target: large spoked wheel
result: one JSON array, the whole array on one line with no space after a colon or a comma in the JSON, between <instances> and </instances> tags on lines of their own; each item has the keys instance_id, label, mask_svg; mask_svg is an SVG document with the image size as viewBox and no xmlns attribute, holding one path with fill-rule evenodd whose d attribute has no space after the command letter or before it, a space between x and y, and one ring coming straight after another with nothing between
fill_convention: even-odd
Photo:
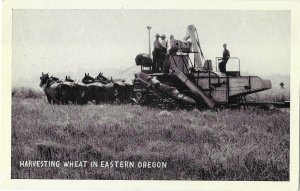
<instances>
[{"instance_id":1,"label":"large spoked wheel","mask_svg":"<svg viewBox=\"0 0 300 191\"><path fill-rule=\"evenodd\" d=\"M147 101L147 93L143 91L134 91L133 94L133 96L132 96L134 100L136 103L137 104L145 104Z\"/></svg>"}]
</instances>

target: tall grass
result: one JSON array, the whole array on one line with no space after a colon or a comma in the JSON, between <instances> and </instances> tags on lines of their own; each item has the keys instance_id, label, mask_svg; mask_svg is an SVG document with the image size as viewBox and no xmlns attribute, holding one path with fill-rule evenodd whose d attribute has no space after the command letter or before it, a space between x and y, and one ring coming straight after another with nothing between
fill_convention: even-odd
<instances>
[{"instance_id":1,"label":"tall grass","mask_svg":"<svg viewBox=\"0 0 300 191\"><path fill-rule=\"evenodd\" d=\"M12 89L12 95L13 97L22 98L34 98L32 99L43 98L45 96L44 91L41 89L36 89L28 87L15 87L13 88Z\"/></svg>"},{"instance_id":2,"label":"tall grass","mask_svg":"<svg viewBox=\"0 0 300 191\"><path fill-rule=\"evenodd\" d=\"M12 110L12 178L59 179L132 179L191 180L249 180L284 181L289 180L289 137L290 131L289 116L289 110L272 109L267 111L255 108L225 109L217 111L200 111L196 110L188 111L175 110L168 112L153 108L128 105L87 105L83 106L67 105L49 105L45 99L25 99L21 97L13 97ZM65 161L72 160L105 161L116 160L141 161L167 161L167 169L113 168L19 168L19 160L56 160Z\"/></svg>"}]
</instances>

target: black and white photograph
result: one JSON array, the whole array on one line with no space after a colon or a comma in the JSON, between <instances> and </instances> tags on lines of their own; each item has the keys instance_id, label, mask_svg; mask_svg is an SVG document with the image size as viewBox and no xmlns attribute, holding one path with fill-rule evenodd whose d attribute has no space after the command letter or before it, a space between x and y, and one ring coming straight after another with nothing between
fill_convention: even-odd
<instances>
[{"instance_id":1,"label":"black and white photograph","mask_svg":"<svg viewBox=\"0 0 300 191\"><path fill-rule=\"evenodd\" d=\"M169 9L165 6L160 9L145 9L20 9L11 9L11 84L10 179L15 180L21 179L58 180L132 180L205 181L222 181L291 182L291 118L290 114L291 90L291 10L185 9Z\"/></svg>"}]
</instances>

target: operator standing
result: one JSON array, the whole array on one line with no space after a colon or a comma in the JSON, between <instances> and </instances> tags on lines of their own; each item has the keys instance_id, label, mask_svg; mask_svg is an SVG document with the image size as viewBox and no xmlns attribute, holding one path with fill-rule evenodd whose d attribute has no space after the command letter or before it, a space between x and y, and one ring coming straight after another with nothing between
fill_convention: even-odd
<instances>
[{"instance_id":1,"label":"operator standing","mask_svg":"<svg viewBox=\"0 0 300 191\"><path fill-rule=\"evenodd\" d=\"M154 49L152 53L153 57L153 69L152 67L153 72L158 72L159 64L161 58L162 52L163 47L159 40L159 34L156 34L155 37L156 38L154 42L153 41L154 47Z\"/></svg>"},{"instance_id":2,"label":"operator standing","mask_svg":"<svg viewBox=\"0 0 300 191\"><path fill-rule=\"evenodd\" d=\"M173 45L175 40L174 38L174 35L170 35L170 49Z\"/></svg>"},{"instance_id":3,"label":"operator standing","mask_svg":"<svg viewBox=\"0 0 300 191\"><path fill-rule=\"evenodd\" d=\"M167 53L167 49L168 45L166 44L168 44L166 40L165 41L166 36L163 34L162 33L161 40L161 44L163 47L163 54L166 54Z\"/></svg>"},{"instance_id":4,"label":"operator standing","mask_svg":"<svg viewBox=\"0 0 300 191\"><path fill-rule=\"evenodd\" d=\"M158 68L161 72L162 71L163 65L165 58L165 57L167 53L168 43L165 39L166 37L163 33L161 36L161 40L162 50L159 63Z\"/></svg>"},{"instance_id":5,"label":"operator standing","mask_svg":"<svg viewBox=\"0 0 300 191\"><path fill-rule=\"evenodd\" d=\"M170 35L170 42L169 49L168 50L169 54L173 54L175 52L173 47L175 42L174 35Z\"/></svg>"},{"instance_id":6,"label":"operator standing","mask_svg":"<svg viewBox=\"0 0 300 191\"><path fill-rule=\"evenodd\" d=\"M224 47L223 53L223 57L220 59L218 60L222 60L219 64L219 68L220 72L225 73L226 73L226 65L230 57L230 53L227 49L227 44L223 44L223 49Z\"/></svg>"}]
</instances>

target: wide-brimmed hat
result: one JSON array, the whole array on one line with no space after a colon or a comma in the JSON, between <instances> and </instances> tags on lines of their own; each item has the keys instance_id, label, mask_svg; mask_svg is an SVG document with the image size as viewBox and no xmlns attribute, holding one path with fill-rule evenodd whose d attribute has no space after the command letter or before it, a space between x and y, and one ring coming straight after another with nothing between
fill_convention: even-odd
<instances>
[{"instance_id":1,"label":"wide-brimmed hat","mask_svg":"<svg viewBox=\"0 0 300 191\"><path fill-rule=\"evenodd\" d=\"M162 33L161 38L165 38L167 37L163 34Z\"/></svg>"},{"instance_id":2,"label":"wide-brimmed hat","mask_svg":"<svg viewBox=\"0 0 300 191\"><path fill-rule=\"evenodd\" d=\"M158 33L154 36L156 37L160 37L160 35Z\"/></svg>"}]
</instances>

